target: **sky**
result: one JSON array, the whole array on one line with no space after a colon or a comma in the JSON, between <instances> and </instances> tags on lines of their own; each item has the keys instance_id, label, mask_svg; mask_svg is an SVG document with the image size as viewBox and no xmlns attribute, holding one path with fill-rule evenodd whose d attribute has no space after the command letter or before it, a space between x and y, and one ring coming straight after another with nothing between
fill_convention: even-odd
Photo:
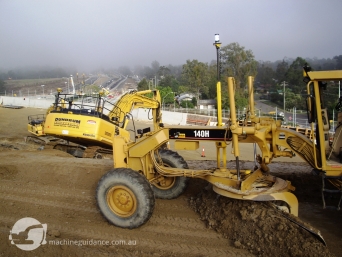
<instances>
[{"instance_id":1,"label":"sky","mask_svg":"<svg viewBox=\"0 0 342 257\"><path fill-rule=\"evenodd\" d=\"M155 60L161 65L182 65L188 60L196 60L209 63L216 59L216 50L213 45L215 34L219 34L222 47L235 42L247 50L251 50L257 61L274 61L286 58L332 58L337 55L342 55L342 27L342 0L120 0L0 0L0 69L6 69L31 66L76 67L80 72L103 68L108 69L126 66L133 68L137 65L148 66Z\"/></svg>"}]
</instances>

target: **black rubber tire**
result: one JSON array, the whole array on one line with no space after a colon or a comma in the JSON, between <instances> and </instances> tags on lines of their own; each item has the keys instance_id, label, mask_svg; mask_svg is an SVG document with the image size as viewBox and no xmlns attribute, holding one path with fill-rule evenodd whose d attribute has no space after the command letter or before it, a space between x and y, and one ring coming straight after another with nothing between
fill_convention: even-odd
<instances>
[{"instance_id":1,"label":"black rubber tire","mask_svg":"<svg viewBox=\"0 0 342 257\"><path fill-rule=\"evenodd\" d=\"M184 192L188 184L188 182L189 178L181 176L178 176L170 178L174 180L171 186L164 189L162 187L158 187L154 185L152 185L153 190L156 198L163 199L172 199L176 198ZM188 166L185 160L178 153L168 149L159 149L159 154L162 160L164 165L170 167L188 169Z\"/></svg>"},{"instance_id":2,"label":"black rubber tire","mask_svg":"<svg viewBox=\"0 0 342 257\"><path fill-rule=\"evenodd\" d=\"M107 173L99 180L96 192L96 196L97 204L103 216L112 224L119 227L132 229L140 226L147 222L152 215L155 204L155 197L151 185L145 177L132 169L124 168L118 168L112 170ZM121 204L122 196L126 196L124 193L118 194L113 193L122 190L123 187L132 197L134 204L134 208L132 208L131 213L122 214L115 211L116 205L119 209L123 206Z\"/></svg>"}]
</instances>

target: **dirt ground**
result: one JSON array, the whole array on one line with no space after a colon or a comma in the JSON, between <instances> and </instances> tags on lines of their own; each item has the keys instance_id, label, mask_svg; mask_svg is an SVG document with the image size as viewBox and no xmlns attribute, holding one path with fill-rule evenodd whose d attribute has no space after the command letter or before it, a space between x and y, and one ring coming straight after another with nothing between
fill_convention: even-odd
<instances>
[{"instance_id":1,"label":"dirt ground","mask_svg":"<svg viewBox=\"0 0 342 257\"><path fill-rule=\"evenodd\" d=\"M285 218L266 203L233 200L216 195L205 182L197 179L190 180L189 187L183 195L173 200L157 200L154 212L150 220L140 228L131 230L118 228L108 223L101 215L96 205L95 197L95 188L100 177L112 168L112 160L86 159L78 159L60 151L46 148L41 150L35 145L25 144L24 137L28 135L26 122L28 115L45 113L45 110L28 108L18 109L0 108L0 256L182 256L186 257L197 256L342 256L342 211L323 209L320 190L321 178L310 174L311 168L304 163L274 163L269 166L278 175L291 181L296 188L296 195L299 201L299 218L319 230L327 243L327 248L310 234ZM9 239L10 231L15 223L23 217L32 217L47 225L47 243L32 251L24 251L11 244ZM190 168L215 168L215 161L192 160L188 162ZM109 239L111 245L103 245L99 243ZM252 166L252 162L243 162L242 166ZM338 199L332 199L336 205ZM52 245L57 242L64 245Z\"/></svg>"}]
</instances>

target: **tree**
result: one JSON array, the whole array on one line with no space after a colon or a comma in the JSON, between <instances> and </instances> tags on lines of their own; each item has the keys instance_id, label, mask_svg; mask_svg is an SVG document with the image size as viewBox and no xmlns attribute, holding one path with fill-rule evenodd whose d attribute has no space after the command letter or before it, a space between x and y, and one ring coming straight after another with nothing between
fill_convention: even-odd
<instances>
[{"instance_id":1,"label":"tree","mask_svg":"<svg viewBox=\"0 0 342 257\"><path fill-rule=\"evenodd\" d=\"M5 86L5 82L2 80L0 80L0 94L4 93L6 89Z\"/></svg>"},{"instance_id":2,"label":"tree","mask_svg":"<svg viewBox=\"0 0 342 257\"><path fill-rule=\"evenodd\" d=\"M193 106L197 106L197 98L195 97L193 97L191 101L193 105Z\"/></svg>"},{"instance_id":3,"label":"tree","mask_svg":"<svg viewBox=\"0 0 342 257\"><path fill-rule=\"evenodd\" d=\"M179 90L180 83L179 82L173 75L166 75L160 80L159 85L161 87L169 87L171 88L173 92L178 92Z\"/></svg>"},{"instance_id":4,"label":"tree","mask_svg":"<svg viewBox=\"0 0 342 257\"><path fill-rule=\"evenodd\" d=\"M342 70L342 55L338 55L340 56L336 56L332 59L336 60L336 69L338 70Z\"/></svg>"},{"instance_id":5,"label":"tree","mask_svg":"<svg viewBox=\"0 0 342 257\"><path fill-rule=\"evenodd\" d=\"M248 107L248 99L245 95L244 92L239 91L235 91L234 100L235 98L235 107L237 110L245 108L247 105ZM222 92L222 109L230 109L230 97L227 91L223 91L225 92Z\"/></svg>"},{"instance_id":6,"label":"tree","mask_svg":"<svg viewBox=\"0 0 342 257\"><path fill-rule=\"evenodd\" d=\"M303 82L303 66L307 63L306 60L300 57L297 57L295 61L291 64L285 75L285 81L287 81L289 85L289 86L293 91L293 92L298 94L305 90L305 85Z\"/></svg>"},{"instance_id":7,"label":"tree","mask_svg":"<svg viewBox=\"0 0 342 257\"><path fill-rule=\"evenodd\" d=\"M128 66L122 66L118 68L118 70L122 75L127 76L131 76L132 74L132 72Z\"/></svg>"},{"instance_id":8,"label":"tree","mask_svg":"<svg viewBox=\"0 0 342 257\"><path fill-rule=\"evenodd\" d=\"M145 78L141 80L138 84L138 90L140 91L144 90L148 90L149 88L148 82Z\"/></svg>"},{"instance_id":9,"label":"tree","mask_svg":"<svg viewBox=\"0 0 342 257\"><path fill-rule=\"evenodd\" d=\"M143 74L142 76L147 78L148 80L152 78L154 78L155 74L153 70L151 70L153 69L147 66L145 66L143 70Z\"/></svg>"},{"instance_id":10,"label":"tree","mask_svg":"<svg viewBox=\"0 0 342 257\"><path fill-rule=\"evenodd\" d=\"M167 67L163 66L160 66L158 71L158 75L161 79L167 75L171 74L170 73L170 71Z\"/></svg>"},{"instance_id":11,"label":"tree","mask_svg":"<svg viewBox=\"0 0 342 257\"><path fill-rule=\"evenodd\" d=\"M286 90L286 109L291 109L295 107L296 107L297 110L301 109L305 109L305 102L303 98L300 94L294 94L293 92L289 91Z\"/></svg>"},{"instance_id":12,"label":"tree","mask_svg":"<svg viewBox=\"0 0 342 257\"><path fill-rule=\"evenodd\" d=\"M180 106L183 108L194 108L194 106L192 102L192 101L185 100L181 102Z\"/></svg>"},{"instance_id":13,"label":"tree","mask_svg":"<svg viewBox=\"0 0 342 257\"><path fill-rule=\"evenodd\" d=\"M159 62L155 60L155 62L154 60L151 64L152 70L154 74L154 75L158 75L157 74L159 70L160 66Z\"/></svg>"},{"instance_id":14,"label":"tree","mask_svg":"<svg viewBox=\"0 0 342 257\"><path fill-rule=\"evenodd\" d=\"M207 93L208 91L207 83L208 81L208 65L197 60L192 60L194 61L187 60L185 65L184 63L183 67L182 76L182 81L184 85L188 86L190 92L196 93L196 96L199 101L199 97L200 93Z\"/></svg>"},{"instance_id":15,"label":"tree","mask_svg":"<svg viewBox=\"0 0 342 257\"><path fill-rule=\"evenodd\" d=\"M275 71L268 65L264 63L258 63L257 71L257 75L255 79L260 85L274 86L275 84L275 79L274 81L275 75Z\"/></svg>"},{"instance_id":16,"label":"tree","mask_svg":"<svg viewBox=\"0 0 342 257\"><path fill-rule=\"evenodd\" d=\"M169 69L171 76L172 74L175 78L175 79L179 80L181 79L182 69L182 65L175 66L171 65L168 65L167 68Z\"/></svg>"},{"instance_id":17,"label":"tree","mask_svg":"<svg viewBox=\"0 0 342 257\"><path fill-rule=\"evenodd\" d=\"M237 43L232 43L228 45L221 48L221 61L224 75L234 77L236 82L236 89L244 88L247 82L247 76L255 76L257 68L257 63L254 58L253 52L250 50L245 50L245 48L241 46Z\"/></svg>"},{"instance_id":18,"label":"tree","mask_svg":"<svg viewBox=\"0 0 342 257\"><path fill-rule=\"evenodd\" d=\"M248 104L248 99L243 92L239 91L237 91L235 95L235 104L237 109L241 109L245 108Z\"/></svg>"},{"instance_id":19,"label":"tree","mask_svg":"<svg viewBox=\"0 0 342 257\"><path fill-rule=\"evenodd\" d=\"M163 107L167 104L174 103L175 95L171 88L169 87L157 87L158 91L159 90L162 102Z\"/></svg>"},{"instance_id":20,"label":"tree","mask_svg":"<svg viewBox=\"0 0 342 257\"><path fill-rule=\"evenodd\" d=\"M206 92L202 92L202 99L215 99L217 96L217 67L216 63L217 62L213 63L208 67L208 77L207 86L208 90L206 94ZM226 86L222 86L222 83L221 85L221 92L225 92L227 91L227 87Z\"/></svg>"},{"instance_id":21,"label":"tree","mask_svg":"<svg viewBox=\"0 0 342 257\"><path fill-rule=\"evenodd\" d=\"M278 82L280 83L286 80L286 73L288 69L288 64L284 59L282 62L278 63L275 73L275 77Z\"/></svg>"}]
</instances>

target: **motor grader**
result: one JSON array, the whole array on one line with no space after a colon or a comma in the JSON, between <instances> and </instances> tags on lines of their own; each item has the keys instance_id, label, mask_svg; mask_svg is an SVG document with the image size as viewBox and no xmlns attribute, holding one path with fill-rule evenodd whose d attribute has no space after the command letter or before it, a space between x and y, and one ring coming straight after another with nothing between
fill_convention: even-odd
<instances>
[{"instance_id":1,"label":"motor grader","mask_svg":"<svg viewBox=\"0 0 342 257\"><path fill-rule=\"evenodd\" d=\"M221 110L218 111L218 123L216 127L202 126L191 127L181 126L165 127L161 124L154 124L154 130L145 129L140 135L139 141L131 141L122 130L116 129L112 138L114 167L99 180L96 192L97 204L104 217L111 223L117 226L130 229L138 227L148 221L152 214L155 203L155 198L172 199L180 195L185 189L189 178L199 178L208 181L212 186L214 191L220 195L236 199L258 201L268 201L280 206L285 206L292 215L298 216L298 202L296 196L292 193L295 189L290 182L271 175L268 165L274 159L278 157L293 157L296 153L311 166L315 172L321 174L323 181L322 194L329 192L341 192L341 181L342 175L340 124L336 129L333 148L329 149L328 137L329 127L327 112L323 99L326 82L342 79L342 71L311 71L307 66L304 70L306 84L308 121L311 125L311 135L307 136L295 131L281 126L281 121L275 120L270 117L257 117L254 112L253 77L248 77L249 97L249 106L245 121L241 123L237 120L234 99L234 77L227 77L230 99L230 118L226 124L222 124ZM188 169L186 161L176 152L162 147L170 140L175 140L175 149L190 150L198 149L200 140L213 141L217 154L217 165L211 169L201 170ZM239 169L239 146L242 142L260 147L261 154L255 157L257 165L253 170ZM236 163L236 169L227 169L227 146L232 144L232 153ZM337 189L326 189L324 183L328 179ZM342 103L340 99L336 108L340 108ZM342 123L342 115L339 114L339 124ZM217 92L222 91L219 87ZM341 199L338 204L339 209Z\"/></svg>"},{"instance_id":2,"label":"motor grader","mask_svg":"<svg viewBox=\"0 0 342 257\"><path fill-rule=\"evenodd\" d=\"M282 128L280 120L275 120L271 117L256 117L254 110L253 77L248 77L249 105L247 114L242 122L237 119L234 98L234 77L227 78L230 101L230 117L227 123L222 123L222 110L218 108L218 126L175 126L165 127L162 121L162 117L159 92L155 90L128 93L110 107L99 96L99 101L89 107L85 103L63 98L60 91L53 106L49 109L42 127L44 134L91 146L110 145L114 162L113 168L100 179L96 191L97 204L102 214L111 223L122 228L135 228L144 224L151 217L155 203L155 198L169 199L176 198L185 191L189 177L207 180L213 186L213 190L220 195L241 200L268 201L286 208L293 215L298 216L298 200L292 192L294 188L290 182L271 175L268 164L277 157L293 157L296 153L312 166L315 172L322 176L323 185L322 192L324 205L324 193L329 192L341 192L342 165L341 160L341 130L342 116L339 112L339 125L336 129L335 137L331 148L329 148L329 126L327 110L324 104L324 91L327 81L342 80L342 71L312 71L306 66L304 78L306 80L308 121L311 125L311 134L307 136L287 128ZM195 150L199 148L199 143L204 140L212 142L217 154L217 166L206 170L190 170L185 160L176 152L164 147L170 140L174 140L175 150ZM140 107L152 109L153 129L148 128L136 131L134 140L126 128L129 117L134 122L131 110ZM239 169L239 146L242 142L259 147L261 154L255 157L256 168L251 169ZM227 168L227 147L232 146L232 153L230 157L235 159L236 169ZM331 182L337 189L332 190L325 187L325 181ZM221 85L217 84L218 101L221 101ZM342 104L340 99L336 107L340 113Z\"/></svg>"}]
</instances>

